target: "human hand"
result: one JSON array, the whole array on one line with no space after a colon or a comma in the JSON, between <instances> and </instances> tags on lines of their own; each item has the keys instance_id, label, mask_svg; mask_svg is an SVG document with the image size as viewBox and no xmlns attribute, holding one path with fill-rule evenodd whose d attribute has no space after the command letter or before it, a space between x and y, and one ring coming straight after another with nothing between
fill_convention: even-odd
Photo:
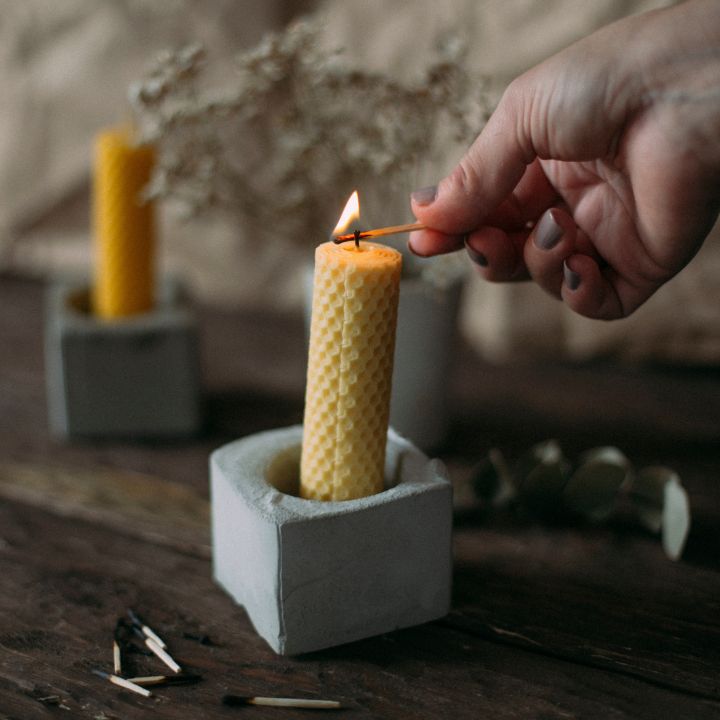
<instances>
[{"instance_id":1,"label":"human hand","mask_svg":"<svg viewBox=\"0 0 720 720\"><path fill-rule=\"evenodd\" d=\"M585 38L519 77L509 86L485 128L452 173L436 186L412 193L412 211L429 229L412 233L409 243L411 250L422 257L466 248L484 278L493 281L533 280L578 313L592 318L611 319L629 315L690 261L709 232L720 211L720 4L715 0L692 0L677 6L621 20Z\"/></svg>"}]
</instances>

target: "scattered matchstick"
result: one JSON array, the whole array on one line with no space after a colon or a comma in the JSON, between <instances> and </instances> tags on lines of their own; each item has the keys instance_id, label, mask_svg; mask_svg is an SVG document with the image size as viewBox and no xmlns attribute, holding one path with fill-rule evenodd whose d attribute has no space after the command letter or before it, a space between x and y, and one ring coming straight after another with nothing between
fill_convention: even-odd
<instances>
[{"instance_id":1,"label":"scattered matchstick","mask_svg":"<svg viewBox=\"0 0 720 720\"><path fill-rule=\"evenodd\" d=\"M167 645L132 609L128 609L127 613L133 625L139 629L147 637L153 640L157 645L163 649L167 649Z\"/></svg>"},{"instance_id":2,"label":"scattered matchstick","mask_svg":"<svg viewBox=\"0 0 720 720\"><path fill-rule=\"evenodd\" d=\"M122 675L122 666L121 649L117 639L113 639L113 670L115 675Z\"/></svg>"},{"instance_id":3,"label":"scattered matchstick","mask_svg":"<svg viewBox=\"0 0 720 720\"><path fill-rule=\"evenodd\" d=\"M138 694L144 697L151 697L151 692L145 688L131 681L113 674L97 669L91 671L99 677L109 680L112 683L118 686Z\"/></svg>"},{"instance_id":4,"label":"scattered matchstick","mask_svg":"<svg viewBox=\"0 0 720 720\"><path fill-rule=\"evenodd\" d=\"M175 673L180 673L182 670L181 666L175 661L167 651L158 645L150 638L146 638L145 641L146 646L164 663Z\"/></svg>"},{"instance_id":5,"label":"scattered matchstick","mask_svg":"<svg viewBox=\"0 0 720 720\"><path fill-rule=\"evenodd\" d=\"M141 686L178 685L194 684L202 680L202 676L198 674L182 674L170 676L163 675L143 676L128 678L129 681Z\"/></svg>"},{"instance_id":6,"label":"scattered matchstick","mask_svg":"<svg viewBox=\"0 0 720 720\"><path fill-rule=\"evenodd\" d=\"M421 223L413 223L394 226L391 226L364 231L357 231L350 233L336 236L333 241L336 245L346 242L353 241L357 242L362 239L367 239L389 235L425 229L425 225Z\"/></svg>"},{"instance_id":7,"label":"scattered matchstick","mask_svg":"<svg viewBox=\"0 0 720 720\"><path fill-rule=\"evenodd\" d=\"M294 698L266 697L246 697L234 695L225 695L222 701L224 705L232 707L249 705L314 709L342 709L341 703L337 701Z\"/></svg>"},{"instance_id":8,"label":"scattered matchstick","mask_svg":"<svg viewBox=\"0 0 720 720\"><path fill-rule=\"evenodd\" d=\"M175 661L167 651L161 647L152 639L146 636L142 632L137 626L133 626L133 630L138 637L143 640L147 648L154 654L175 673L180 673L182 669L180 665Z\"/></svg>"}]
</instances>

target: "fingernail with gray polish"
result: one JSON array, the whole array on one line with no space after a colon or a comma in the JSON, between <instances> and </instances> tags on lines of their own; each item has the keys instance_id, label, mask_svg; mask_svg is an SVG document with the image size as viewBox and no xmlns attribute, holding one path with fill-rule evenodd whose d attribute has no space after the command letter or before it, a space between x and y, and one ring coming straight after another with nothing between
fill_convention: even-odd
<instances>
[{"instance_id":1,"label":"fingernail with gray polish","mask_svg":"<svg viewBox=\"0 0 720 720\"><path fill-rule=\"evenodd\" d=\"M421 206L426 206L431 204L437 197L437 186L433 185L415 191L410 194L415 203Z\"/></svg>"},{"instance_id":2,"label":"fingernail with gray polish","mask_svg":"<svg viewBox=\"0 0 720 720\"><path fill-rule=\"evenodd\" d=\"M464 244L468 255L473 262L478 265L482 267L488 267L488 261L485 255L477 251L468 244L467 239Z\"/></svg>"},{"instance_id":3,"label":"fingernail with gray polish","mask_svg":"<svg viewBox=\"0 0 720 720\"><path fill-rule=\"evenodd\" d=\"M551 212L547 212L542 217L537 227L534 240L536 246L540 249L545 250L549 250L556 246L562 237L564 230L556 221Z\"/></svg>"},{"instance_id":4,"label":"fingernail with gray polish","mask_svg":"<svg viewBox=\"0 0 720 720\"><path fill-rule=\"evenodd\" d=\"M579 274L568 267L567 262L563 262L563 268L564 280L566 285L571 291L575 291L580 286L581 278Z\"/></svg>"}]
</instances>

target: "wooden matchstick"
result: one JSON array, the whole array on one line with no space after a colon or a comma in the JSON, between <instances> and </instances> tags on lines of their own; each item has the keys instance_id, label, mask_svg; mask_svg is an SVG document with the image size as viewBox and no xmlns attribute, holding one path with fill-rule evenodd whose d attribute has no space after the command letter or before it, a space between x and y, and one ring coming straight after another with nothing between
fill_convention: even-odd
<instances>
[{"instance_id":1,"label":"wooden matchstick","mask_svg":"<svg viewBox=\"0 0 720 720\"><path fill-rule=\"evenodd\" d=\"M239 706L248 705L318 709L342 709L341 703L337 701L294 698L268 697L247 697L232 695L225 695L222 701L225 706Z\"/></svg>"},{"instance_id":2,"label":"wooden matchstick","mask_svg":"<svg viewBox=\"0 0 720 720\"><path fill-rule=\"evenodd\" d=\"M403 225L391 226L364 231L345 234L336 236L333 241L336 244L363 239L367 239L389 235L425 229L425 225L421 223L412 223Z\"/></svg>"},{"instance_id":3,"label":"wooden matchstick","mask_svg":"<svg viewBox=\"0 0 720 720\"><path fill-rule=\"evenodd\" d=\"M117 639L113 639L113 669L115 675L122 675L122 668L121 649Z\"/></svg>"},{"instance_id":4,"label":"wooden matchstick","mask_svg":"<svg viewBox=\"0 0 720 720\"><path fill-rule=\"evenodd\" d=\"M113 674L97 669L92 670L93 674L105 679L118 686L138 694L144 697L151 697L151 692L145 688L131 681Z\"/></svg>"},{"instance_id":5,"label":"wooden matchstick","mask_svg":"<svg viewBox=\"0 0 720 720\"><path fill-rule=\"evenodd\" d=\"M180 673L182 669L180 665L173 659L167 651L158 645L155 641L150 638L145 638L145 645L164 663L175 673Z\"/></svg>"},{"instance_id":6,"label":"wooden matchstick","mask_svg":"<svg viewBox=\"0 0 720 720\"><path fill-rule=\"evenodd\" d=\"M139 638L143 640L147 648L154 654L175 673L180 673L182 669L180 665L174 660L166 650L156 643L156 641L151 638L146 636L137 625L133 625L133 631Z\"/></svg>"}]
</instances>

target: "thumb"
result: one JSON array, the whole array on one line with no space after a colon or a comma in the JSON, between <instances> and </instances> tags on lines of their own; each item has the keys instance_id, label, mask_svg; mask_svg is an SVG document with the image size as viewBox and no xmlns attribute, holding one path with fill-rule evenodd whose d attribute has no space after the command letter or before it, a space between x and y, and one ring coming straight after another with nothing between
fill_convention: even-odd
<instances>
[{"instance_id":1,"label":"thumb","mask_svg":"<svg viewBox=\"0 0 720 720\"><path fill-rule=\"evenodd\" d=\"M536 157L531 140L528 135L525 108L529 106L522 84L516 81L508 87L487 124L454 170L435 187L424 188L411 194L412 209L417 219L431 228L450 235L464 234L480 226L485 218L511 193L521 178L526 168Z\"/></svg>"}]
</instances>

